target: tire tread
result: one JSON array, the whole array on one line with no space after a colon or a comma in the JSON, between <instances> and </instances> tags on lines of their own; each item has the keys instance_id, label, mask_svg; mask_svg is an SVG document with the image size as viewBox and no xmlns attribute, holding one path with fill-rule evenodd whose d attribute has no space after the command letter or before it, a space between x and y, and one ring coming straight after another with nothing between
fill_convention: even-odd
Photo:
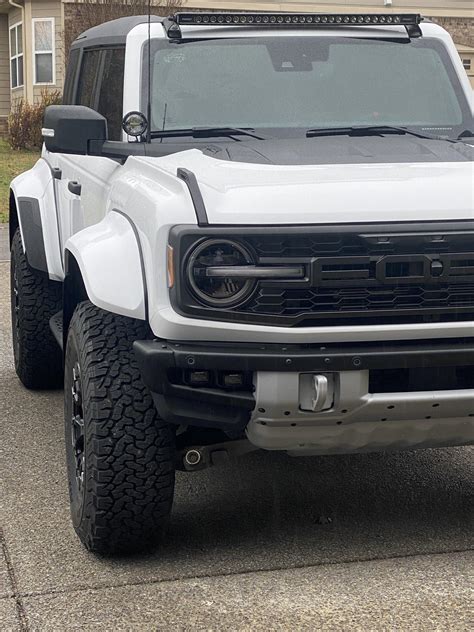
<instances>
[{"instance_id":1,"label":"tire tread","mask_svg":"<svg viewBox=\"0 0 474 632\"><path fill-rule=\"evenodd\" d=\"M63 380L63 364L61 350L54 337L49 325L50 318L62 309L62 286L60 282L51 281L46 274L30 267L23 249L20 231L18 228L13 237L11 252L12 296L12 310L13 308L13 274L16 269L19 295L19 352L15 356L15 369L19 378L25 387L32 389L48 389L61 387Z\"/></svg>"},{"instance_id":2,"label":"tire tread","mask_svg":"<svg viewBox=\"0 0 474 632\"><path fill-rule=\"evenodd\" d=\"M132 552L147 548L160 540L170 515L174 490L174 432L159 417L150 394L142 381L132 347L133 341L149 337L150 333L146 323L106 312L86 301L77 306L71 322L70 331L77 341L85 399L88 403L88 412L84 411L86 423L86 484L84 507L80 522L75 526L79 536L88 549L103 554Z\"/></svg>"}]
</instances>

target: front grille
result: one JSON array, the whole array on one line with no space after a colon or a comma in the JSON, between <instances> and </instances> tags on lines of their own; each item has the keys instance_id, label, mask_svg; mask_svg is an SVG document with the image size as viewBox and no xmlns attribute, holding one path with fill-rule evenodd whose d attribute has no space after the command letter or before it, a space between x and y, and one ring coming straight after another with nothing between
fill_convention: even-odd
<instances>
[{"instance_id":1,"label":"front grille","mask_svg":"<svg viewBox=\"0 0 474 632\"><path fill-rule=\"evenodd\" d=\"M271 228L261 230L217 229L211 236L228 237L243 242L254 254L258 265L302 265L306 271L305 279L260 281L246 302L229 309L216 309L200 305L186 293L181 294L180 309L188 315L215 320L292 327L451 322L474 320L474 230L472 222L459 225L445 224L413 225L401 224L360 227L331 227Z\"/></svg>"},{"instance_id":2,"label":"front grille","mask_svg":"<svg viewBox=\"0 0 474 632\"><path fill-rule=\"evenodd\" d=\"M298 257L339 256L358 256L380 254L435 254L449 252L457 247L472 249L474 233L458 233L450 235L441 233L428 235L417 233L406 234L360 233L343 233L331 232L326 234L292 235L259 235L251 236L246 239L253 247L259 257L279 258L283 260Z\"/></svg>"},{"instance_id":3,"label":"front grille","mask_svg":"<svg viewBox=\"0 0 474 632\"><path fill-rule=\"evenodd\" d=\"M430 286L403 286L388 288L370 288L358 287L336 288L310 288L303 290L268 288L260 288L248 303L242 310L248 313L293 319L294 325L303 323L307 326L309 319L320 325L328 325L347 324L348 320L355 324L364 324L376 320L380 323L409 322L429 322L474 319L474 283L464 285Z\"/></svg>"},{"instance_id":4,"label":"front grille","mask_svg":"<svg viewBox=\"0 0 474 632\"><path fill-rule=\"evenodd\" d=\"M453 321L474 319L474 253L472 249L474 238L473 233L364 233L336 233L299 235L257 235L249 240L261 261L306 261L309 272L309 280L305 287L278 287L274 284L260 285L248 303L240 308L241 313L278 319L294 326L382 323Z\"/></svg>"}]
</instances>

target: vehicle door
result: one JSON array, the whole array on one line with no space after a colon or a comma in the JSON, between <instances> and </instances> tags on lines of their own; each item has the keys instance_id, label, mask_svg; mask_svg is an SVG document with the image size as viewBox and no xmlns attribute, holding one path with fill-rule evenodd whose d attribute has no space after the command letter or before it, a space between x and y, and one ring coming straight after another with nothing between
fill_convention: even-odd
<instances>
[{"instance_id":1,"label":"vehicle door","mask_svg":"<svg viewBox=\"0 0 474 632\"><path fill-rule=\"evenodd\" d=\"M59 154L49 156L54 167L56 193L62 249L70 236L85 227L98 222L104 217L106 201L112 175L121 166L117 161L103 157ZM107 119L109 140L120 140L123 102L123 83L125 50L123 46L97 49L73 50L70 54L79 53L75 68L68 67L68 75L65 87L65 103L88 106L97 111ZM67 85L68 81L76 85L72 88Z\"/></svg>"}]
</instances>

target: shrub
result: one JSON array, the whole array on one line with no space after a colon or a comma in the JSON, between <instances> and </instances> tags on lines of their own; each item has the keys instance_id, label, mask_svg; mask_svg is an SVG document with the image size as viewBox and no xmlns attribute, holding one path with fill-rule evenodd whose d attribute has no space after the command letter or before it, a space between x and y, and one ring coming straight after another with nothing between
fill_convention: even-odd
<instances>
[{"instance_id":1,"label":"shrub","mask_svg":"<svg viewBox=\"0 0 474 632\"><path fill-rule=\"evenodd\" d=\"M8 142L13 150L25 149L40 148L43 141L41 131L44 111L47 106L61 103L61 93L58 91L49 91L45 89L41 92L39 101L34 104L30 104L23 99L16 100L13 104L12 108L8 121Z\"/></svg>"},{"instance_id":2,"label":"shrub","mask_svg":"<svg viewBox=\"0 0 474 632\"><path fill-rule=\"evenodd\" d=\"M19 99L13 102L10 114L8 118L8 142L13 150L23 149L27 147L30 135L31 113L31 106L23 99Z\"/></svg>"}]
</instances>

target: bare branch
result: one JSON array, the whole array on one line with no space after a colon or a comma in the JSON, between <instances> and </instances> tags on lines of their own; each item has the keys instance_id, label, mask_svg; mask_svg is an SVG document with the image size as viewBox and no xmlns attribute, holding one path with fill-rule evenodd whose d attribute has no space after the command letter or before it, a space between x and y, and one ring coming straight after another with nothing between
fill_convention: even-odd
<instances>
[{"instance_id":1,"label":"bare branch","mask_svg":"<svg viewBox=\"0 0 474 632\"><path fill-rule=\"evenodd\" d=\"M65 56L67 60L70 45L79 34L88 29L108 21L122 17L138 15L144 15L148 13L148 0L77 0L65 5L64 49ZM155 15L170 15L182 5L182 0L152 0L151 13Z\"/></svg>"}]
</instances>

